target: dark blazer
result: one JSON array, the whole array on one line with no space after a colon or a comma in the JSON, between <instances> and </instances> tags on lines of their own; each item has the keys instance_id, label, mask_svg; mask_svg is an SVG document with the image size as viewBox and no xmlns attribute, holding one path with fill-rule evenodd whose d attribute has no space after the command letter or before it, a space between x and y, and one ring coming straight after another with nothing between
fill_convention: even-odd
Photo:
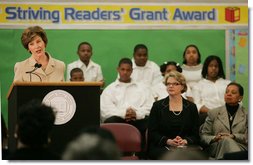
<instances>
[{"instance_id":1,"label":"dark blazer","mask_svg":"<svg viewBox=\"0 0 253 165\"><path fill-rule=\"evenodd\" d=\"M162 151L161 152L165 151L166 147L168 147L166 143L167 140L175 138L177 135L180 136L188 141L188 145L195 144L199 144L199 119L198 112L197 108L195 104L183 98L183 109L180 115L182 115L181 128L179 128L180 132L174 132L168 131L171 129L171 125L168 125L168 120L169 120L168 116L169 110L169 97L167 97L154 103L150 113L148 127L148 150L151 151L156 151L158 155L158 153L159 147Z\"/></svg>"}]
</instances>

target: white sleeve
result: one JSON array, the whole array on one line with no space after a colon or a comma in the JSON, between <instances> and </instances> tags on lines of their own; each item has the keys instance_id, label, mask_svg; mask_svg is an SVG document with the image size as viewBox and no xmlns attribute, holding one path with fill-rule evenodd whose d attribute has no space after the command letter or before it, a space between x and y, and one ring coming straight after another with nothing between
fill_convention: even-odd
<instances>
[{"instance_id":1,"label":"white sleeve","mask_svg":"<svg viewBox=\"0 0 253 165\"><path fill-rule=\"evenodd\" d=\"M121 108L116 106L116 103L113 96L114 93L107 87L107 89L106 87L100 97L101 114L102 121L103 121L108 118L112 116L118 116L123 118L123 119L125 118L126 110L125 108Z\"/></svg>"},{"instance_id":2,"label":"white sleeve","mask_svg":"<svg viewBox=\"0 0 253 165\"><path fill-rule=\"evenodd\" d=\"M99 81L103 80L103 76L101 66L98 65L98 74L97 72L98 76L97 74L97 80L95 81Z\"/></svg>"},{"instance_id":3,"label":"white sleeve","mask_svg":"<svg viewBox=\"0 0 253 165\"><path fill-rule=\"evenodd\" d=\"M144 116L149 116L154 100L151 90L149 87L147 87L141 91L144 91L142 92L142 96L143 96L140 101L141 102L139 106L137 107L133 107L135 106L131 107L136 111L136 116L137 114L136 118L138 119L142 119L146 117Z\"/></svg>"},{"instance_id":4,"label":"white sleeve","mask_svg":"<svg viewBox=\"0 0 253 165\"><path fill-rule=\"evenodd\" d=\"M204 89L201 84L202 83L198 83L194 85L191 91L192 92L193 100L194 98L194 102L196 105L199 112L200 109L203 105L201 95L202 90L204 90Z\"/></svg>"},{"instance_id":5,"label":"white sleeve","mask_svg":"<svg viewBox=\"0 0 253 165\"><path fill-rule=\"evenodd\" d=\"M154 76L153 74L154 78L153 76L152 86L153 86L159 83L163 83L163 76L161 74L160 69L156 63L152 63L155 64L153 66Z\"/></svg>"}]
</instances>

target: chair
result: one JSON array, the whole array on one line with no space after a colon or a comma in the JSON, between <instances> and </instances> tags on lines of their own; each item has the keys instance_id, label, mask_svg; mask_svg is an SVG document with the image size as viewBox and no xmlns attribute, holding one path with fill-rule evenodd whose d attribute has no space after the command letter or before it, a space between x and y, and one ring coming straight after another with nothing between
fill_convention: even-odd
<instances>
[{"instance_id":1,"label":"chair","mask_svg":"<svg viewBox=\"0 0 253 165\"><path fill-rule=\"evenodd\" d=\"M122 159L125 160L137 160L140 158L134 154L141 151L141 135L138 129L135 127L129 124L123 123L103 123L99 126L102 128L109 130L114 136L116 140L116 142L120 150L123 154ZM126 156L126 153L131 153L131 155L130 156Z\"/></svg>"}]
</instances>

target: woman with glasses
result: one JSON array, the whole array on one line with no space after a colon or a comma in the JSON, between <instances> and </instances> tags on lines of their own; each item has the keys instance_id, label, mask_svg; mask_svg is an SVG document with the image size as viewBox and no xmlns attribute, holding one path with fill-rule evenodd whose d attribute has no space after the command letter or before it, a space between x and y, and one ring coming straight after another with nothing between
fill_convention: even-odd
<instances>
[{"instance_id":1,"label":"woman with glasses","mask_svg":"<svg viewBox=\"0 0 253 165\"><path fill-rule=\"evenodd\" d=\"M199 120L197 108L195 104L183 98L181 94L187 90L186 82L184 76L180 73L176 71L172 71L165 76L165 83L169 96L165 98L154 103L150 113L148 127L148 155L150 159L158 159L165 153L169 150L172 150L179 147L182 148L187 148L187 146L195 145L199 143L199 136L198 132L199 128Z\"/></svg>"},{"instance_id":2,"label":"woman with glasses","mask_svg":"<svg viewBox=\"0 0 253 165\"><path fill-rule=\"evenodd\" d=\"M174 71L178 71L178 72L182 73L182 69L179 64L174 61L168 61L164 62L161 66L160 64L160 70L163 77L165 77L165 75L174 70ZM159 94L157 100L163 99L164 98L168 96L168 92L166 91L166 87L163 83L161 87L160 85L159 92ZM188 84L187 87L187 91L186 91L183 93L182 94L183 97L188 100L193 102L193 98L192 94L191 89Z\"/></svg>"}]
</instances>

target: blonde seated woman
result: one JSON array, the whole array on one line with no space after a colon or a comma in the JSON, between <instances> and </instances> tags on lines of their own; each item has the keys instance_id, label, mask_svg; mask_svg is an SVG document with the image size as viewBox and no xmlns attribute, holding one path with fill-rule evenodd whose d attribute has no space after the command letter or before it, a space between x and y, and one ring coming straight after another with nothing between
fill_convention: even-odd
<instances>
[{"instance_id":1,"label":"blonde seated woman","mask_svg":"<svg viewBox=\"0 0 253 165\"><path fill-rule=\"evenodd\" d=\"M152 107L149 117L148 126L148 155L150 159L158 159L169 150L173 150L175 148L180 147L185 149L190 148L194 146L198 146L199 142L199 119L198 112L197 108L195 104L183 98L181 94L185 92L187 88L186 83L184 76L180 73L176 71L172 71L165 76L165 83L169 96L165 98L155 102Z\"/></svg>"}]
</instances>

